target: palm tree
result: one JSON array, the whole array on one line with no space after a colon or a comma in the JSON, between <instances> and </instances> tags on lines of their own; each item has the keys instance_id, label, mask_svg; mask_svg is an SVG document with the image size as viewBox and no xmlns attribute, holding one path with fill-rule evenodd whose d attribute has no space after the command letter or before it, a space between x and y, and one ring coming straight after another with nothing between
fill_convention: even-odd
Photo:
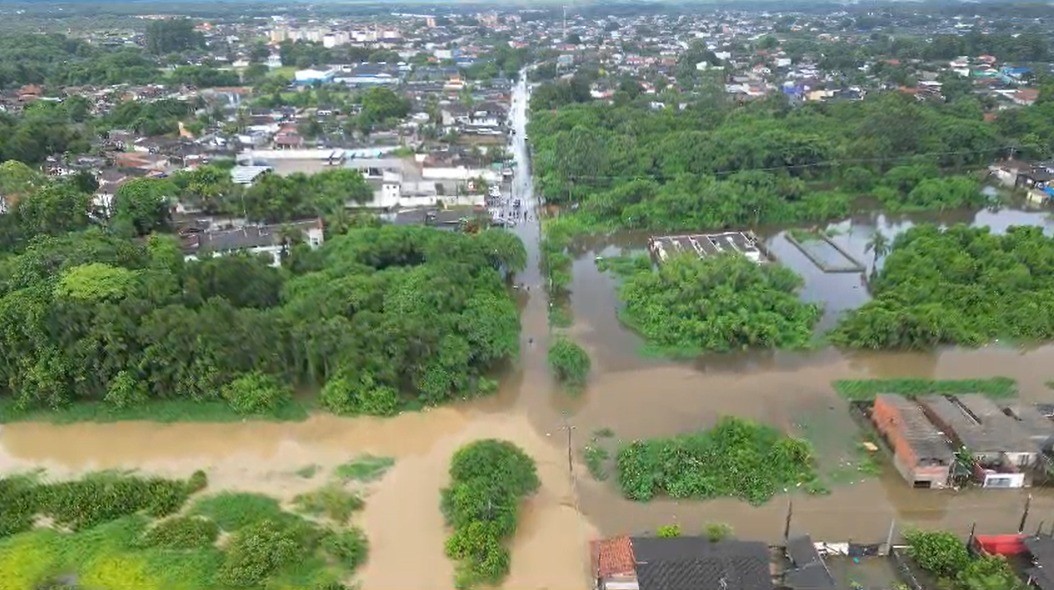
<instances>
[{"instance_id":1,"label":"palm tree","mask_svg":"<svg viewBox=\"0 0 1054 590\"><path fill-rule=\"evenodd\" d=\"M873 279L877 274L877 261L887 255L891 249L891 244L889 239L880 231L876 231L865 245L865 252L873 252L873 259L871 273Z\"/></svg>"}]
</instances>

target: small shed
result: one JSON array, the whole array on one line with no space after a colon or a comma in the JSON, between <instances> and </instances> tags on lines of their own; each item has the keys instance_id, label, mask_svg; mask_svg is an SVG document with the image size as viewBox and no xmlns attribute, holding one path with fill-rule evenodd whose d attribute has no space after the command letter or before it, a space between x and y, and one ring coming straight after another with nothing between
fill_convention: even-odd
<instances>
[{"instance_id":1,"label":"small shed","mask_svg":"<svg viewBox=\"0 0 1054 590\"><path fill-rule=\"evenodd\" d=\"M876 397L872 411L872 419L876 427L891 447L894 455L894 465L903 478L917 488L942 488L947 486L954 461L954 452L945 436L929 419L916 401L894 394L881 394Z\"/></svg>"}]
</instances>

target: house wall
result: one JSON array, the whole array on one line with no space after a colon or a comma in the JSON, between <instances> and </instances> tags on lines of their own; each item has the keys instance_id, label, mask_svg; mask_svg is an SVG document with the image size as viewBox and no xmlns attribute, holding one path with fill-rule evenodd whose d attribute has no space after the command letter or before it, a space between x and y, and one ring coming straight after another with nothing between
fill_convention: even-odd
<instances>
[{"instance_id":1,"label":"house wall","mask_svg":"<svg viewBox=\"0 0 1054 590\"><path fill-rule=\"evenodd\" d=\"M477 178L482 178L489 183L499 182L501 177L499 172L488 169L475 169L463 167L426 167L422 169L422 177L426 179L447 180L460 180L465 181Z\"/></svg>"}]
</instances>

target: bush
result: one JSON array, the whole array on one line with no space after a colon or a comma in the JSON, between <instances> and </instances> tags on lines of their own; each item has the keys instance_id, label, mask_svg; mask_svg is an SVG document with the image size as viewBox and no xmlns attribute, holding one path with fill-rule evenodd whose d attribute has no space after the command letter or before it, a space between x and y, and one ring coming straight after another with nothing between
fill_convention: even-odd
<instances>
[{"instance_id":1,"label":"bush","mask_svg":"<svg viewBox=\"0 0 1054 590\"><path fill-rule=\"evenodd\" d=\"M939 577L951 578L964 569L970 564L971 557L964 543L951 533L943 531L929 531L913 530L905 533L905 539L910 546L910 554L918 565L923 569Z\"/></svg>"},{"instance_id":2,"label":"bush","mask_svg":"<svg viewBox=\"0 0 1054 590\"><path fill-rule=\"evenodd\" d=\"M241 376L235 379L222 388L221 395L236 412L243 414L265 414L272 413L281 406L289 402L292 397L291 390L277 382L274 378L259 372L253 372Z\"/></svg>"},{"instance_id":3,"label":"bush","mask_svg":"<svg viewBox=\"0 0 1054 590\"><path fill-rule=\"evenodd\" d=\"M740 497L756 505L768 500L780 489L815 480L811 448L806 441L784 436L773 428L735 417L724 417L711 430L692 434L633 442L620 448L617 455L618 481L624 496L632 500L648 501L658 492L677 498L691 498L706 499L724 496Z\"/></svg>"},{"instance_id":4,"label":"bush","mask_svg":"<svg viewBox=\"0 0 1054 590\"><path fill-rule=\"evenodd\" d=\"M322 539L322 548L331 556L347 568L352 570L364 563L368 554L368 542L363 532L359 529L354 527L344 531L330 533Z\"/></svg>"},{"instance_id":5,"label":"bush","mask_svg":"<svg viewBox=\"0 0 1054 590\"><path fill-rule=\"evenodd\" d=\"M940 380L913 378L856 380L838 380L833 383L833 387L840 396L853 401L866 401L873 400L877 394L893 394L911 396L918 396L934 394L948 395L979 393L992 398L1002 398L1017 396L1017 384L1014 379L1007 377L993 377L984 379Z\"/></svg>"},{"instance_id":6,"label":"bush","mask_svg":"<svg viewBox=\"0 0 1054 590\"><path fill-rule=\"evenodd\" d=\"M455 581L457 588L469 588L480 584L499 585L509 571L509 553L502 543L515 532L520 500L536 491L539 485L533 460L520 449L509 442L490 439L473 442L459 449L452 458L450 469L451 485L441 491L441 507L448 524L455 529L445 544L448 557L459 561Z\"/></svg>"},{"instance_id":7,"label":"bush","mask_svg":"<svg viewBox=\"0 0 1054 590\"><path fill-rule=\"evenodd\" d=\"M585 350L575 343L564 337L558 337L550 347L548 353L548 361L558 380L572 387L577 388L585 385L591 366L591 361Z\"/></svg>"},{"instance_id":8,"label":"bush","mask_svg":"<svg viewBox=\"0 0 1054 590\"><path fill-rule=\"evenodd\" d=\"M206 519L195 517L180 517L161 522L145 533L141 542L143 547L157 547L169 549L196 549L210 546L214 544L219 534L219 528L216 523Z\"/></svg>"},{"instance_id":9,"label":"bush","mask_svg":"<svg viewBox=\"0 0 1054 590\"><path fill-rule=\"evenodd\" d=\"M671 525L666 525L660 526L657 530L657 536L660 538L675 538L681 536L681 525L673 524Z\"/></svg>"},{"instance_id":10,"label":"bush","mask_svg":"<svg viewBox=\"0 0 1054 590\"><path fill-rule=\"evenodd\" d=\"M350 415L363 414L381 416L395 415L402 403L396 390L389 386L376 383L371 374L364 373L357 377L343 372L338 376L327 381L320 394L320 404L331 412L341 415Z\"/></svg>"},{"instance_id":11,"label":"bush","mask_svg":"<svg viewBox=\"0 0 1054 590\"><path fill-rule=\"evenodd\" d=\"M596 481L603 481L607 479L608 475L605 464L610 458L610 454L607 449L599 446L591 445L585 447L584 452L585 461L589 472Z\"/></svg>"},{"instance_id":12,"label":"bush","mask_svg":"<svg viewBox=\"0 0 1054 590\"><path fill-rule=\"evenodd\" d=\"M229 545L226 558L218 573L218 580L222 583L238 587L245 587L257 585L272 573L287 564L301 557L302 548L298 539L291 529L271 520L266 520L249 526L235 534Z\"/></svg>"},{"instance_id":13,"label":"bush","mask_svg":"<svg viewBox=\"0 0 1054 590\"><path fill-rule=\"evenodd\" d=\"M203 490L207 487L208 481L207 476L203 470L195 470L187 482L187 488L190 493L195 493Z\"/></svg>"},{"instance_id":14,"label":"bush","mask_svg":"<svg viewBox=\"0 0 1054 590\"><path fill-rule=\"evenodd\" d=\"M147 401L149 396L147 385L133 376L129 371L119 371L111 382L104 397L104 401L116 408L125 408L141 404Z\"/></svg>"},{"instance_id":15,"label":"bush","mask_svg":"<svg viewBox=\"0 0 1054 590\"><path fill-rule=\"evenodd\" d=\"M704 528L704 535L712 542L718 542L732 536L733 530L731 526L725 523L709 523Z\"/></svg>"},{"instance_id":16,"label":"bush","mask_svg":"<svg viewBox=\"0 0 1054 590\"><path fill-rule=\"evenodd\" d=\"M369 482L380 478L394 465L395 461L392 457L381 457L365 454L351 461L337 466L333 473L339 478L345 481Z\"/></svg>"}]
</instances>

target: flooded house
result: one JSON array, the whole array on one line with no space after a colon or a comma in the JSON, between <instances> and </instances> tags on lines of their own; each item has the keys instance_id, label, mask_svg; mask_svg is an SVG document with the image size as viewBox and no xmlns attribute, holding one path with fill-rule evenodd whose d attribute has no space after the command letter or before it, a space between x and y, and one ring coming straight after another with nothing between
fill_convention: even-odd
<instances>
[{"instance_id":1,"label":"flooded house","mask_svg":"<svg viewBox=\"0 0 1054 590\"><path fill-rule=\"evenodd\" d=\"M620 536L591 543L591 570L595 590L772 590L774 586L769 548L764 542L727 540L713 542L704 537L659 538Z\"/></svg>"},{"instance_id":2,"label":"flooded house","mask_svg":"<svg viewBox=\"0 0 1054 590\"><path fill-rule=\"evenodd\" d=\"M972 456L975 466L974 476L984 487L1001 488L1017 488L1032 485L1027 473L1039 462L1040 450L1024 427L990 399L980 394L965 394L953 396L932 395L920 397L918 401L927 417L951 439L957 448L965 448Z\"/></svg>"},{"instance_id":3,"label":"flooded house","mask_svg":"<svg viewBox=\"0 0 1054 590\"><path fill-rule=\"evenodd\" d=\"M893 452L893 462L898 473L915 488L943 488L948 485L955 460L954 452L946 436L931 422L918 402L900 395L883 394L876 396L871 412L871 420Z\"/></svg>"},{"instance_id":4,"label":"flooded house","mask_svg":"<svg viewBox=\"0 0 1054 590\"><path fill-rule=\"evenodd\" d=\"M784 551L786 559L789 563L783 574L783 586L795 590L835 590L838 586L827 565L809 535L803 535L788 539Z\"/></svg>"}]
</instances>

